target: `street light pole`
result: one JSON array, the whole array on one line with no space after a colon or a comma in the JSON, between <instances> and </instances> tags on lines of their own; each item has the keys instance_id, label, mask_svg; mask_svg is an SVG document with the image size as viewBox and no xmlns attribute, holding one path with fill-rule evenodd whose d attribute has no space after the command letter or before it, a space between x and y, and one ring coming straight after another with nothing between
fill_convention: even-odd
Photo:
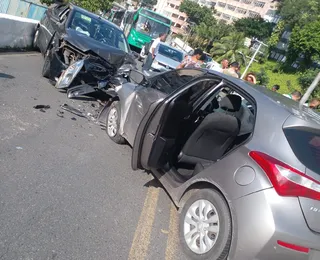
<instances>
[{"instance_id":1,"label":"street light pole","mask_svg":"<svg viewBox=\"0 0 320 260\"><path fill-rule=\"evenodd\" d=\"M246 68L241 77L242 80L243 78L246 74L249 68L254 60L260 49L262 45L267 46L267 45L262 42L261 42L257 40L255 41L259 43L259 45L254 54L251 58L250 61L246 67Z\"/></svg>"}]
</instances>

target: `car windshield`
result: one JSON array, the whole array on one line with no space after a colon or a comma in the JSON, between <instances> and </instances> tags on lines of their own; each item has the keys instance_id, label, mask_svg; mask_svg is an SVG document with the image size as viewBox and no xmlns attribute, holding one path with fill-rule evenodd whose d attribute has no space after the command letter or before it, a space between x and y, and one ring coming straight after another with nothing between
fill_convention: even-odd
<instances>
[{"instance_id":1,"label":"car windshield","mask_svg":"<svg viewBox=\"0 0 320 260\"><path fill-rule=\"evenodd\" d=\"M180 51L170 47L163 44L160 44L158 49L158 53L164 56L172 59L178 62L181 62L183 59L183 53Z\"/></svg>"},{"instance_id":2,"label":"car windshield","mask_svg":"<svg viewBox=\"0 0 320 260\"><path fill-rule=\"evenodd\" d=\"M128 53L129 48L125 39L123 32L109 24L105 21L101 19L97 19L86 15L78 11L75 11L72 19L69 25L69 28L73 29L79 33L102 43L119 49L123 51Z\"/></svg>"},{"instance_id":3,"label":"car windshield","mask_svg":"<svg viewBox=\"0 0 320 260\"><path fill-rule=\"evenodd\" d=\"M137 31L152 37L153 38L154 38L158 37L160 33L169 33L170 27L148 18L140 15L134 24L134 27Z\"/></svg>"}]
</instances>

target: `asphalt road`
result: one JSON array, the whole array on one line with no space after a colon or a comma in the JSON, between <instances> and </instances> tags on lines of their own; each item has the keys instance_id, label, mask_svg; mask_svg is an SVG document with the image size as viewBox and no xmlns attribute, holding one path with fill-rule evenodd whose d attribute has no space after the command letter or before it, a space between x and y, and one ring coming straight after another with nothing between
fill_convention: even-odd
<instances>
[{"instance_id":1,"label":"asphalt road","mask_svg":"<svg viewBox=\"0 0 320 260\"><path fill-rule=\"evenodd\" d=\"M167 195L153 178L142 171L132 171L130 163L131 157L131 148L125 145L121 146L114 144L97 124L76 116L66 111L61 113L60 105L66 103L79 108L92 104L67 99L66 95L56 90L41 75L43 59L37 52L28 54L16 54L0 55L0 259L21 259L25 260L38 259L74 259L79 260L98 259L142 259L187 259L181 255L177 235L178 214ZM50 105L50 109L42 111L32 108L39 104Z\"/></svg>"}]
</instances>

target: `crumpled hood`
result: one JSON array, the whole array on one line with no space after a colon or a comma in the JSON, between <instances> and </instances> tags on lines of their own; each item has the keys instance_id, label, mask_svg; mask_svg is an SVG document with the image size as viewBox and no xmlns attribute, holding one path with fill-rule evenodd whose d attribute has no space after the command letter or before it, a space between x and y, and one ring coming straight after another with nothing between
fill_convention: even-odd
<instances>
[{"instance_id":1,"label":"crumpled hood","mask_svg":"<svg viewBox=\"0 0 320 260\"><path fill-rule=\"evenodd\" d=\"M127 59L130 59L128 53L95 40L72 29L66 29L66 35L63 36L64 41L65 40L83 52L87 52L90 50L105 60L111 65L117 69L123 64L124 64Z\"/></svg>"}]
</instances>

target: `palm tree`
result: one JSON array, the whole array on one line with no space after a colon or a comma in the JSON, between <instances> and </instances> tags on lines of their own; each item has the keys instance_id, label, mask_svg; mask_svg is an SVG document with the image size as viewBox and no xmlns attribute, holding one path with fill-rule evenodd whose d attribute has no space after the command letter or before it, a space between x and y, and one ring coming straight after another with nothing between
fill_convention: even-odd
<instances>
[{"instance_id":1,"label":"palm tree","mask_svg":"<svg viewBox=\"0 0 320 260\"><path fill-rule=\"evenodd\" d=\"M211 49L211 53L214 59L219 62L223 60L223 59L227 59L231 62L237 61L241 64L245 64L246 62L246 58L245 58L248 53L248 48L245 47L244 42L245 37L243 33L233 32L228 36L224 37L218 42L213 43L213 48Z\"/></svg>"}]
</instances>

